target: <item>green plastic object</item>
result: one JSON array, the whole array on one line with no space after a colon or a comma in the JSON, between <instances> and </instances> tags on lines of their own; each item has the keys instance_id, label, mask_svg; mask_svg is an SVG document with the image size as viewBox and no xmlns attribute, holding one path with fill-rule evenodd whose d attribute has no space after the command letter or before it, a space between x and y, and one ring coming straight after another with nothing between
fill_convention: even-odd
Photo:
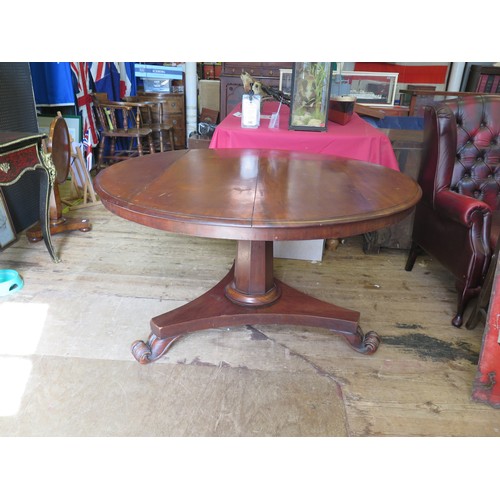
<instances>
[{"instance_id":1,"label":"green plastic object","mask_svg":"<svg viewBox=\"0 0 500 500\"><path fill-rule=\"evenodd\" d=\"M23 280L17 271L8 269L0 269L0 296L5 296L20 290L24 284Z\"/></svg>"}]
</instances>

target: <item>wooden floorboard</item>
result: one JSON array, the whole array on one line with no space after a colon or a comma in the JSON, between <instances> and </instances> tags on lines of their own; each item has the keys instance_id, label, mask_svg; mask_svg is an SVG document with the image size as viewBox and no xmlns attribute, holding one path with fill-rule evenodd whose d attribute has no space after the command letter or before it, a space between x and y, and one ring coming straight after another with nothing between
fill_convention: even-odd
<instances>
[{"instance_id":1,"label":"wooden floorboard","mask_svg":"<svg viewBox=\"0 0 500 500\"><path fill-rule=\"evenodd\" d=\"M379 255L364 255L360 236L348 239L335 250L327 250L321 262L275 259L275 273L281 280L313 296L360 311L363 331L376 330L383 339L379 350L372 356L362 356L351 349L342 338L325 330L282 325L253 325L196 332L178 341L164 357L150 366L139 365L129 352L132 341L148 338L150 318L192 300L218 282L233 264L235 242L167 234L120 219L99 205L77 210L92 221L93 231L59 234L52 238L62 261L54 265L42 243L30 244L22 233L17 242L0 253L0 268L18 270L26 281L22 291L0 298L0 370L5 378L0 384L6 403L0 409L0 435L5 436L151 436L500 436L500 412L470 399L483 332L482 323L471 331L450 326L456 299L453 278L433 259L421 256L411 273L404 271L405 251L383 249Z\"/></svg>"}]
</instances>

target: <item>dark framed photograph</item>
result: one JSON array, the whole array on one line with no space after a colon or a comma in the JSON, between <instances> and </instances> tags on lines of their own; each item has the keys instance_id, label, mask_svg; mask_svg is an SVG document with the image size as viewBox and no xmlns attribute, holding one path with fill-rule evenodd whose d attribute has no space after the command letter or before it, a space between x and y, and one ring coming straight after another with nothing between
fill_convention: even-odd
<instances>
[{"instance_id":1,"label":"dark framed photograph","mask_svg":"<svg viewBox=\"0 0 500 500\"><path fill-rule=\"evenodd\" d=\"M280 75L279 90L283 92L284 94L291 95L292 79L292 69L280 69Z\"/></svg>"},{"instance_id":2,"label":"dark framed photograph","mask_svg":"<svg viewBox=\"0 0 500 500\"><path fill-rule=\"evenodd\" d=\"M328 113L330 94L330 90L332 75L332 64L329 62L298 62L294 64L292 72L292 94L290 106L289 130L322 131L327 130Z\"/></svg>"},{"instance_id":3,"label":"dark framed photograph","mask_svg":"<svg viewBox=\"0 0 500 500\"><path fill-rule=\"evenodd\" d=\"M0 188L0 250L2 250L17 240L17 235L15 231L5 199Z\"/></svg>"}]
</instances>

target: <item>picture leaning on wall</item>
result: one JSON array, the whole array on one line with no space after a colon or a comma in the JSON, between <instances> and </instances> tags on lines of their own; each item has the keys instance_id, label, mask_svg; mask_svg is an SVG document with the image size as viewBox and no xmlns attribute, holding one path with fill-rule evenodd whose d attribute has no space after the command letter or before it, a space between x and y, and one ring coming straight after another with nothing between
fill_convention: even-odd
<instances>
[{"instance_id":1,"label":"picture leaning on wall","mask_svg":"<svg viewBox=\"0 0 500 500\"><path fill-rule=\"evenodd\" d=\"M16 241L17 237L3 194L0 188L0 250L2 250L11 244Z\"/></svg>"}]
</instances>

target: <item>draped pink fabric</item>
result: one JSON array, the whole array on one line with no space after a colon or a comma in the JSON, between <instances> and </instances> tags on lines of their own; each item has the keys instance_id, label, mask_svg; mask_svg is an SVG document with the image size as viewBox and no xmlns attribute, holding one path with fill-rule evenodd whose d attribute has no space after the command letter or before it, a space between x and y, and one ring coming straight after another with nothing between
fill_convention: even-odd
<instances>
[{"instance_id":1,"label":"draped pink fabric","mask_svg":"<svg viewBox=\"0 0 500 500\"><path fill-rule=\"evenodd\" d=\"M314 153L329 154L382 165L399 171L399 167L389 139L386 135L362 119L355 112L350 123L342 125L329 121L326 132L288 130L289 109L286 105L281 106L278 128L269 129L269 118L261 118L260 128L255 129L241 128L241 118L233 115L241 110L241 105L237 105L216 128L209 147L213 149L234 148L253 148L287 150L296 150ZM266 102L263 107L262 115L269 115L277 110L279 102Z\"/></svg>"}]
</instances>

